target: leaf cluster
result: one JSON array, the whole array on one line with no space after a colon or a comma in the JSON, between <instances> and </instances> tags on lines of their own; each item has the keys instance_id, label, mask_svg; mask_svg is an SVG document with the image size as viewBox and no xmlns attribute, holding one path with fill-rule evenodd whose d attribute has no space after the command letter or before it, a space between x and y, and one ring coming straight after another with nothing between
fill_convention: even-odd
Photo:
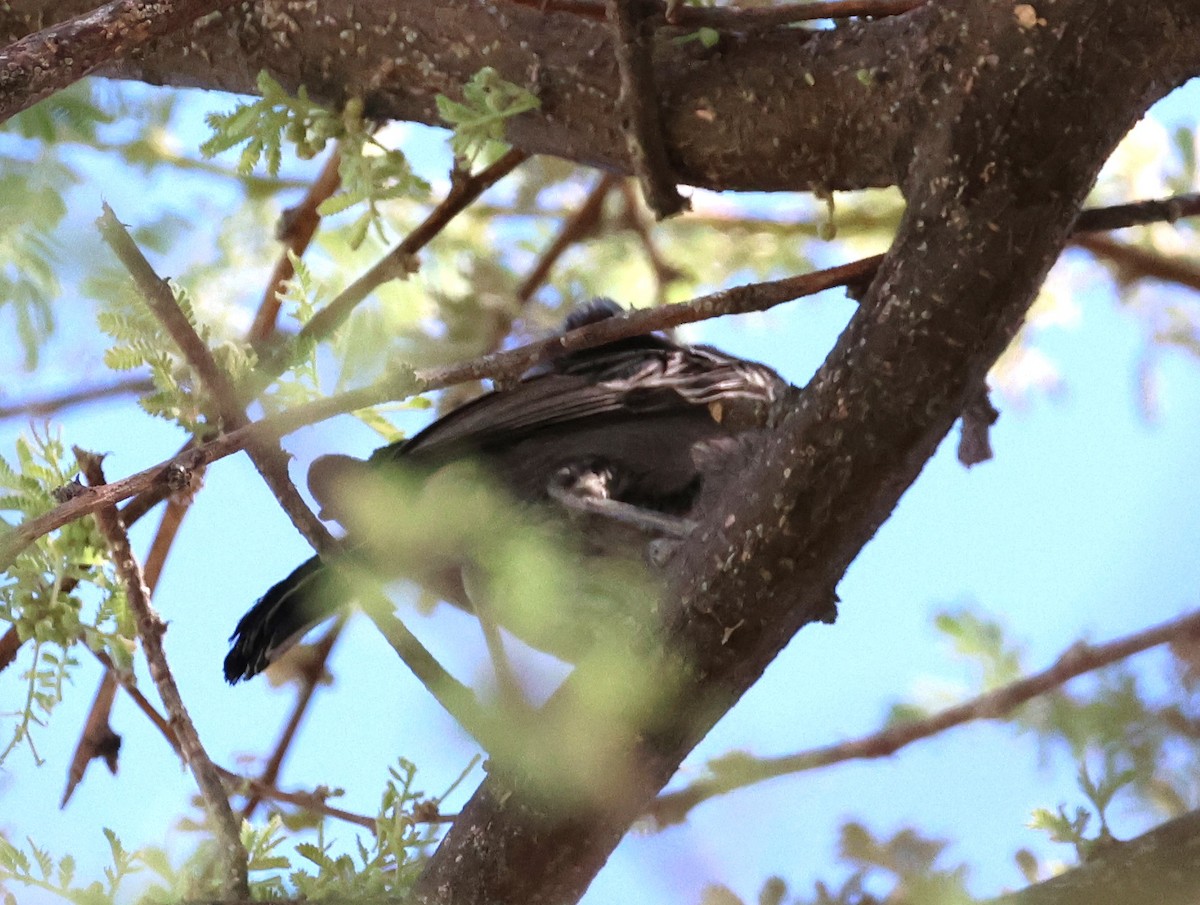
<instances>
[{"instance_id":1,"label":"leaf cluster","mask_svg":"<svg viewBox=\"0 0 1200 905\"><path fill-rule=\"evenodd\" d=\"M22 550L0 581L0 620L9 624L22 643L31 643L30 667L21 675L26 691L21 709L5 715L15 717L13 732L0 755L0 763L18 745L25 742L36 760L41 760L30 733L33 726L43 726L63 693L64 683L77 662L69 651L80 641L93 650L106 652L121 669L130 665L134 631L121 584L116 581L103 542L93 519L83 519L69 524ZM72 485L76 466L57 435L35 433L16 442L16 467L0 456L0 511L17 515L15 521L0 517L4 530L10 530L15 522L40 515L52 508Z\"/></svg>"},{"instance_id":2,"label":"leaf cluster","mask_svg":"<svg viewBox=\"0 0 1200 905\"><path fill-rule=\"evenodd\" d=\"M416 814L436 809L448 792L431 800L415 787L416 766L402 757L390 771L381 799L374 832L367 840L355 839L354 855L334 853L335 842L326 839L324 822L316 824L317 841L296 843L289 853L290 837L281 814L272 815L261 827L243 822L240 838L248 854L252 896L259 901L285 897L357 899L368 896L403 896L415 881L434 836L428 825L419 821ZM130 900L127 881L148 869L155 878L137 900L146 903L165 903L217 895L219 883L212 870L217 863L210 843L205 843L181 864L173 864L165 851L155 845L128 851L112 829L104 828L112 864L104 869L104 880L78 886L74 859L70 854L57 858L30 839L20 848L0 835L0 893L5 893L4 905L15 905L17 899L5 886L13 883L50 892L75 905L112 905Z\"/></svg>"},{"instance_id":3,"label":"leaf cluster","mask_svg":"<svg viewBox=\"0 0 1200 905\"><path fill-rule=\"evenodd\" d=\"M139 398L139 404L149 414L175 423L190 433L200 433L206 424L216 424L213 402L166 330L133 290L127 275L113 271L92 279L93 293L110 300L97 316L98 327L117 342L105 352L104 363L116 372L148 368L155 389ZM212 349L214 359L235 384L249 377L257 363L257 355L245 344L225 342ZM176 303L205 345L211 344L212 331L196 317L190 295L182 286L170 283ZM106 279L115 285L101 285Z\"/></svg>"},{"instance_id":4,"label":"leaf cluster","mask_svg":"<svg viewBox=\"0 0 1200 905\"><path fill-rule=\"evenodd\" d=\"M502 146L508 119L538 108L541 101L526 88L506 80L493 67L483 67L462 87L462 101L457 101L439 93L436 99L439 116L455 130L450 144L457 159L470 167L478 158L497 156Z\"/></svg>"},{"instance_id":5,"label":"leaf cluster","mask_svg":"<svg viewBox=\"0 0 1200 905\"><path fill-rule=\"evenodd\" d=\"M259 74L257 84L261 98L238 104L230 113L211 113L205 118L213 134L201 146L201 152L209 158L243 144L237 171L248 176L264 159L267 172L276 177L282 164L284 145L290 143L299 159L308 161L323 151L331 140L339 143L341 191L321 204L319 210L322 215L333 215L362 203L366 208L351 226L352 246L359 246L372 226L382 233L381 202L398 198L426 196L430 186L414 174L403 152L383 146L373 137L374 126L363 117L363 101L352 98L339 113L312 101L302 85L293 97L265 71Z\"/></svg>"}]
</instances>

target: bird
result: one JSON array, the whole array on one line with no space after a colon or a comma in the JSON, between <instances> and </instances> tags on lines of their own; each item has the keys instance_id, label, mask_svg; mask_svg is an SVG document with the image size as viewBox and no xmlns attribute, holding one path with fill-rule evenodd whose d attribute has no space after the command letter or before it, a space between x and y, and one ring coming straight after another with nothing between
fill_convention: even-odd
<instances>
[{"instance_id":1,"label":"bird","mask_svg":"<svg viewBox=\"0 0 1200 905\"><path fill-rule=\"evenodd\" d=\"M512 505L532 514L572 547L584 572L605 562L626 562L652 571L660 567L694 527L699 516L734 475L755 440L767 432L792 387L769 366L723 353L707 345L686 345L658 332L560 355L528 371L514 385L498 388L452 410L408 439L379 448L366 461L342 455L320 456L309 469L309 488L323 512L347 527L346 552L333 557L376 572L388 557L390 537L355 538L344 490L358 480L400 475L424 489L466 462L500 487ZM276 660L311 627L336 613L355 592L336 564L314 555L269 589L237 623L223 670L230 685L252 677ZM611 617L602 601L589 611L545 613L520 625L497 619L521 639L570 663L579 660ZM472 570L459 551L428 555L437 563L413 566L436 596L483 617L471 583ZM622 314L623 307L603 297L574 309L564 322L565 332ZM390 492L386 482L370 491L377 503Z\"/></svg>"}]
</instances>

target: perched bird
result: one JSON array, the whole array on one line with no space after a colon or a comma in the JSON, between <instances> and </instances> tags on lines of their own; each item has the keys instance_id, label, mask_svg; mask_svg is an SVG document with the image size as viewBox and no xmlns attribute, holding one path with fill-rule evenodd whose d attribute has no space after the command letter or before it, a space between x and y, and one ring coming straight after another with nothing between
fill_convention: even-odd
<instances>
[{"instance_id":1,"label":"perched bird","mask_svg":"<svg viewBox=\"0 0 1200 905\"><path fill-rule=\"evenodd\" d=\"M702 346L687 346L655 333L560 356L526 374L516 385L486 394L454 410L409 439L380 448L365 462L345 456L325 456L313 463L308 482L324 513L344 522L339 487L357 475L407 474L427 486L460 462L472 462L521 506L552 522L578 553L585 570L592 556L641 563L660 558L691 529L694 519L735 470L747 443L763 431L789 385L770 368ZM314 556L269 590L238 622L224 666L226 679L232 684L261 672L311 626L336 612L351 592L322 558ZM529 643L569 661L579 658L606 614L601 611L548 614L547 621L562 623L553 631L501 622ZM439 597L471 611L479 611L460 563L442 563L421 578ZM563 328L569 330L619 314L623 310L611 300L598 299L570 314ZM349 529L346 556L356 556L353 528ZM377 555L363 558L372 570L382 568Z\"/></svg>"}]
</instances>

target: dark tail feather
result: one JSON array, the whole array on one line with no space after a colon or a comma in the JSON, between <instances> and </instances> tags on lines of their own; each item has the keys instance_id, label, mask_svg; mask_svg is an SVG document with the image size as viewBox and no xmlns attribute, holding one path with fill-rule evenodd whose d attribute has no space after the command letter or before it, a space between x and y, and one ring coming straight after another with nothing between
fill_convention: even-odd
<instances>
[{"instance_id":1,"label":"dark tail feather","mask_svg":"<svg viewBox=\"0 0 1200 905\"><path fill-rule=\"evenodd\" d=\"M253 677L273 662L314 625L333 614L345 600L345 595L339 591L337 579L318 557L313 557L295 569L292 573L269 589L257 603L242 617L230 639L232 647L224 662L224 676L230 684Z\"/></svg>"}]
</instances>

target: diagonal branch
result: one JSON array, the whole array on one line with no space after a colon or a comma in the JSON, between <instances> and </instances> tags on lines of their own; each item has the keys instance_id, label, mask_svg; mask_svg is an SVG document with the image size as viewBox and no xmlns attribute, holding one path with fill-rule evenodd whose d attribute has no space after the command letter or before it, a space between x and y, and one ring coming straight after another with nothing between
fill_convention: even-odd
<instances>
[{"instance_id":1,"label":"diagonal branch","mask_svg":"<svg viewBox=\"0 0 1200 905\"><path fill-rule=\"evenodd\" d=\"M765 758L736 755L719 758L709 765L710 776L656 799L650 811L660 828L683 821L692 808L713 797L766 780L858 759L873 759L891 756L903 747L973 721L1002 718L1030 700L1053 691L1075 678L1108 666L1162 644L1197 637L1200 632L1200 613L1194 612L1160 625L1101 645L1076 644L1065 650L1049 668L923 718L901 723L864 737L789 755Z\"/></svg>"},{"instance_id":2,"label":"diagonal branch","mask_svg":"<svg viewBox=\"0 0 1200 905\"><path fill-rule=\"evenodd\" d=\"M135 558L115 507L107 506L95 512L97 523L106 539L118 574L124 585L129 607L133 614L150 672L168 713L180 753L195 778L216 837L221 860L223 864L222 879L224 893L229 897L248 898L247 854L241 843L239 825L232 812L219 773L205 751L168 665L163 642L166 626L153 608L141 569ZM105 484L100 457L77 448L75 452L82 472L92 485Z\"/></svg>"},{"instance_id":3,"label":"diagonal branch","mask_svg":"<svg viewBox=\"0 0 1200 905\"><path fill-rule=\"evenodd\" d=\"M578 351L617 340L727 315L760 311L838 286L858 285L871 280L884 256L875 256L807 274L726 289L687 302L660 308L633 311L562 335L556 335L509 350L490 353L459 364L417 371L411 380L403 376L308 403L229 432L142 471L97 488L90 488L45 514L25 522L0 537L0 570L8 567L16 556L34 540L106 505L118 503L150 489L188 481L191 472L238 452L255 439L273 440L313 423L344 413L473 380L485 379L510 380L552 355ZM1147 210L1177 209L1168 199L1083 211L1076 224L1076 230L1113 229L1146 224ZM1189 201L1194 198L1200 205L1200 196L1180 196Z\"/></svg>"},{"instance_id":4,"label":"diagonal branch","mask_svg":"<svg viewBox=\"0 0 1200 905\"><path fill-rule=\"evenodd\" d=\"M398 276L407 274L412 268L414 255L445 228L450 221L488 189L527 159L529 154L513 148L478 174L470 175L457 170L452 174L450 190L445 198L429 214L425 220L365 273L357 279L309 321L297 336L296 343L315 342L325 338L337 328L357 305L379 286ZM268 364L266 370L273 374L277 365Z\"/></svg>"},{"instance_id":5,"label":"diagonal branch","mask_svg":"<svg viewBox=\"0 0 1200 905\"><path fill-rule=\"evenodd\" d=\"M4 90L0 95L0 123L49 95L65 88L100 67L121 59L156 38L176 31L200 17L233 5L234 0L114 0L104 6L22 38L0 51L0 71L4 71Z\"/></svg>"},{"instance_id":6,"label":"diagonal branch","mask_svg":"<svg viewBox=\"0 0 1200 905\"><path fill-rule=\"evenodd\" d=\"M103 758L111 773L116 774L121 737L112 729L109 721L117 682L117 672L110 668L102 676L93 704L85 720L83 729L69 768L67 785L60 803L60 808L66 805L93 758ZM154 594L167 556L192 499L191 494L177 494L172 496L164 512L143 569L145 585L150 596Z\"/></svg>"},{"instance_id":7,"label":"diagonal branch","mask_svg":"<svg viewBox=\"0 0 1200 905\"><path fill-rule=\"evenodd\" d=\"M1113 265L1119 281L1150 278L1172 283L1200 292L1200 265L1160 254L1150 250L1115 240L1106 236L1082 235L1073 238L1071 243L1088 251L1096 257Z\"/></svg>"},{"instance_id":8,"label":"diagonal branch","mask_svg":"<svg viewBox=\"0 0 1200 905\"><path fill-rule=\"evenodd\" d=\"M302 201L282 214L278 237L286 246L285 251L279 256L247 337L250 343L257 346L265 342L274 335L282 297L288 282L294 275L294 267L290 255L302 256L314 236L320 221L319 206L336 192L341 183L339 169L341 161L340 151L336 149L329 154L316 179L309 186Z\"/></svg>"}]
</instances>

